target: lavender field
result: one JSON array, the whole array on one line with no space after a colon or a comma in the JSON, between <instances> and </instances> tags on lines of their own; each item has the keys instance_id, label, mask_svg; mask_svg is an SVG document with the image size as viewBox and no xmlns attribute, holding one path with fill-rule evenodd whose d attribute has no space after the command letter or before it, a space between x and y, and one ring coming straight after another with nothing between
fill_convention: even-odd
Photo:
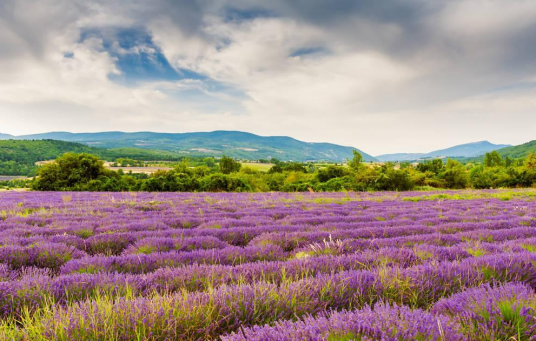
<instances>
[{"instance_id":1,"label":"lavender field","mask_svg":"<svg viewBox=\"0 0 536 341\"><path fill-rule=\"evenodd\" d=\"M262 194L114 193L67 193L3 192L0 198L0 340L387 340L532 340L536 338L536 190L479 191L300 194L266 193Z\"/></svg>"}]
</instances>

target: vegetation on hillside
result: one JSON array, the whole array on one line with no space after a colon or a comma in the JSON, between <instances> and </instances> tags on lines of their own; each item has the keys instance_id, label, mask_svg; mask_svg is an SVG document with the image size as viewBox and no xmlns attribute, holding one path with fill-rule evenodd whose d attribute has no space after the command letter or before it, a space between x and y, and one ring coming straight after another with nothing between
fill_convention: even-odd
<instances>
[{"instance_id":1,"label":"vegetation on hillside","mask_svg":"<svg viewBox=\"0 0 536 341\"><path fill-rule=\"evenodd\" d=\"M519 145L507 147L506 148L498 149L497 151L502 158L507 159L516 160L520 159L524 159L533 153L536 153L536 140L535 140ZM485 156L483 155L481 156L467 159L466 162L482 162Z\"/></svg>"},{"instance_id":2,"label":"vegetation on hillside","mask_svg":"<svg viewBox=\"0 0 536 341\"><path fill-rule=\"evenodd\" d=\"M529 154L524 158L503 157L500 150L487 153L482 159L463 163L453 159L445 160L438 159L428 160L418 164L400 163L369 164L364 162L361 154L355 150L352 158L347 160L346 165L291 162L282 162L274 158L259 161L266 165L265 169L242 165L236 160L225 155L218 159L210 157L192 158L172 153L131 148L123 149L106 149L92 147L77 143L51 140L24 141L0 140L0 175L40 176L30 186L37 190L140 191L337 191L345 190L362 191L396 190L401 191L417 188L470 188L532 187L536 182L536 154ZM149 175L110 171L104 167L103 159L111 161L113 166L122 167L156 165L172 169ZM28 181L19 180L15 181L3 181L0 186L7 188L28 186ZM36 161L56 160L38 168ZM524 152L530 149L530 143L521 148Z\"/></svg>"},{"instance_id":3,"label":"vegetation on hillside","mask_svg":"<svg viewBox=\"0 0 536 341\"><path fill-rule=\"evenodd\" d=\"M347 156L351 156L353 148L329 143L311 143L297 140L287 136L261 136L239 131L214 131L212 132L173 133L136 132L134 133L114 132L86 133L76 133L56 132L16 137L18 139L51 139L75 142L80 142L104 148L136 148L165 151L169 153L185 155L192 157L220 157L224 155L235 158L252 160L275 157L284 160L291 160L303 162L308 161L320 161L343 162ZM360 151L366 161L377 161L374 157Z\"/></svg>"},{"instance_id":4,"label":"vegetation on hillside","mask_svg":"<svg viewBox=\"0 0 536 341\"><path fill-rule=\"evenodd\" d=\"M42 161L53 160L64 154L69 152L78 153L89 153L110 161L114 161L120 159L128 159L140 161L160 160L175 161L180 161L185 157L180 155L162 151L158 151L130 148L108 149L90 147L84 144L54 140L0 140L0 175L13 175L34 176L37 172L38 167L36 163Z\"/></svg>"},{"instance_id":5,"label":"vegetation on hillside","mask_svg":"<svg viewBox=\"0 0 536 341\"><path fill-rule=\"evenodd\" d=\"M328 165L320 168L315 165L271 160L274 164L266 173L243 165L231 158L224 156L216 163L214 159L207 158L205 164L193 166L184 160L168 171L158 171L150 175L108 171L97 157L86 153L81 154L69 153L46 165L39 169L39 177L31 184L34 190L105 191L180 191L235 192L253 191L257 192L274 191L296 192L301 191L405 191L417 188L442 188L455 189L470 188L530 187L536 185L536 154L532 154L524 160L514 161L502 158L497 151L486 154L485 163L464 165L456 160L449 159L445 164L440 158L415 165L407 163L397 165L390 163L375 165L363 163L361 155L356 151L352 159L347 160L347 165Z\"/></svg>"}]
</instances>

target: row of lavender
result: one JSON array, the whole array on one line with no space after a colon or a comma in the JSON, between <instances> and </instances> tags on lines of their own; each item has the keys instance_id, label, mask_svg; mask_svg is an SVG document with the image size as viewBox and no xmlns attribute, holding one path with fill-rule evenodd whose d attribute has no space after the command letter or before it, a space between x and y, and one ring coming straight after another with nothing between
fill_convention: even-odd
<instances>
[{"instance_id":1,"label":"row of lavender","mask_svg":"<svg viewBox=\"0 0 536 341\"><path fill-rule=\"evenodd\" d=\"M465 340L528 339L536 334L534 289L536 282L536 203L532 199L536 192L524 190L506 193L500 191L424 193L238 194L112 193L5 193L0 202L0 339L85 340L181 340L185 339L266 340Z\"/></svg>"}]
</instances>

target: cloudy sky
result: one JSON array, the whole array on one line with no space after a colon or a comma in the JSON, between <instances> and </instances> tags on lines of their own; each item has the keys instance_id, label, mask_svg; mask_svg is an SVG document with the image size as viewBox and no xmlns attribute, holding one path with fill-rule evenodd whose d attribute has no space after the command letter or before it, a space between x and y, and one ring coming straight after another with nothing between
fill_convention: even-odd
<instances>
[{"instance_id":1,"label":"cloudy sky","mask_svg":"<svg viewBox=\"0 0 536 341\"><path fill-rule=\"evenodd\" d=\"M60 131L86 132L111 130L177 132L224 130L241 130L264 135L287 135L307 141L324 141L354 146L372 154L396 152L424 152L461 143L483 140L499 143L519 144L536 138L536 0L522 0L223 0L0 0L0 132L14 134Z\"/></svg>"}]
</instances>

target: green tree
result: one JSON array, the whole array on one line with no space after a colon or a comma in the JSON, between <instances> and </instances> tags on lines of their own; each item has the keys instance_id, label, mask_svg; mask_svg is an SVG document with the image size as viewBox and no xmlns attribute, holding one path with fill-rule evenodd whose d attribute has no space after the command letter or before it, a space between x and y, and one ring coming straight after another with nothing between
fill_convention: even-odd
<instances>
[{"instance_id":1,"label":"green tree","mask_svg":"<svg viewBox=\"0 0 536 341\"><path fill-rule=\"evenodd\" d=\"M291 171L298 172L307 173L307 170L303 164L294 162L293 162L286 164L282 167L283 171Z\"/></svg>"},{"instance_id":2,"label":"green tree","mask_svg":"<svg viewBox=\"0 0 536 341\"><path fill-rule=\"evenodd\" d=\"M223 155L219 162L219 166L220 170L223 174L228 174L232 173L237 172L241 169L241 164L233 159L224 155Z\"/></svg>"},{"instance_id":3,"label":"green tree","mask_svg":"<svg viewBox=\"0 0 536 341\"><path fill-rule=\"evenodd\" d=\"M443 161L440 159L435 159L431 160L427 160L422 163L420 163L416 166L417 170L423 173L428 172L432 172L432 173L437 175L438 174L443 170L444 166Z\"/></svg>"},{"instance_id":4,"label":"green tree","mask_svg":"<svg viewBox=\"0 0 536 341\"><path fill-rule=\"evenodd\" d=\"M208 167L210 168L214 168L215 166L215 162L214 158L210 157L207 157L203 159L204 164Z\"/></svg>"},{"instance_id":5,"label":"green tree","mask_svg":"<svg viewBox=\"0 0 536 341\"><path fill-rule=\"evenodd\" d=\"M280 164L275 164L268 170L268 174L281 173L283 172L283 166L282 168Z\"/></svg>"},{"instance_id":6,"label":"green tree","mask_svg":"<svg viewBox=\"0 0 536 341\"><path fill-rule=\"evenodd\" d=\"M506 187L511 185L512 175L508 173L508 169L501 167L483 167L482 165L472 169L470 175L471 182L473 187L477 189L495 188Z\"/></svg>"},{"instance_id":7,"label":"green tree","mask_svg":"<svg viewBox=\"0 0 536 341\"><path fill-rule=\"evenodd\" d=\"M525 160L525 166L528 170L532 171L536 171L536 153L530 153Z\"/></svg>"},{"instance_id":8,"label":"green tree","mask_svg":"<svg viewBox=\"0 0 536 341\"><path fill-rule=\"evenodd\" d=\"M447 162L443 176L447 188L460 189L466 188L468 186L469 182L468 174L464 166L455 160L449 159Z\"/></svg>"},{"instance_id":9,"label":"green tree","mask_svg":"<svg viewBox=\"0 0 536 341\"><path fill-rule=\"evenodd\" d=\"M484 163L485 167L496 167L504 165L501 157L500 154L496 151L491 151L493 152L486 153L485 156Z\"/></svg>"},{"instance_id":10,"label":"green tree","mask_svg":"<svg viewBox=\"0 0 536 341\"><path fill-rule=\"evenodd\" d=\"M318 170L317 177L318 181L322 182L326 182L331 179L345 176L348 172L348 170L341 166L329 165L328 167L324 168Z\"/></svg>"},{"instance_id":11,"label":"green tree","mask_svg":"<svg viewBox=\"0 0 536 341\"><path fill-rule=\"evenodd\" d=\"M248 183L241 178L233 175L220 174L213 174L203 178L200 181L200 187L202 191L213 192L242 192L251 191L251 188Z\"/></svg>"},{"instance_id":12,"label":"green tree","mask_svg":"<svg viewBox=\"0 0 536 341\"><path fill-rule=\"evenodd\" d=\"M377 169L374 175L374 180L373 189L383 191L383 190L398 191L405 191L413 189L415 185L409 173L405 170L399 170L395 169L395 164L391 162L387 162Z\"/></svg>"},{"instance_id":13,"label":"green tree","mask_svg":"<svg viewBox=\"0 0 536 341\"><path fill-rule=\"evenodd\" d=\"M353 153L353 157L350 161L347 157L347 163L350 168L356 172L358 172L361 166L361 165L363 158L361 154L356 150L355 149L351 152Z\"/></svg>"},{"instance_id":14,"label":"green tree","mask_svg":"<svg viewBox=\"0 0 536 341\"><path fill-rule=\"evenodd\" d=\"M63 190L85 190L85 186L90 182L94 180L102 180L107 177L120 177L120 175L114 172L105 169L103 161L90 154L84 153L80 154L72 153L67 153L57 159L53 162L46 164L38 170L38 177L33 183L32 188L38 190L50 191Z\"/></svg>"},{"instance_id":15,"label":"green tree","mask_svg":"<svg viewBox=\"0 0 536 341\"><path fill-rule=\"evenodd\" d=\"M281 161L276 158L274 158L272 157L269 162L273 164L277 165L281 163Z\"/></svg>"}]
</instances>

